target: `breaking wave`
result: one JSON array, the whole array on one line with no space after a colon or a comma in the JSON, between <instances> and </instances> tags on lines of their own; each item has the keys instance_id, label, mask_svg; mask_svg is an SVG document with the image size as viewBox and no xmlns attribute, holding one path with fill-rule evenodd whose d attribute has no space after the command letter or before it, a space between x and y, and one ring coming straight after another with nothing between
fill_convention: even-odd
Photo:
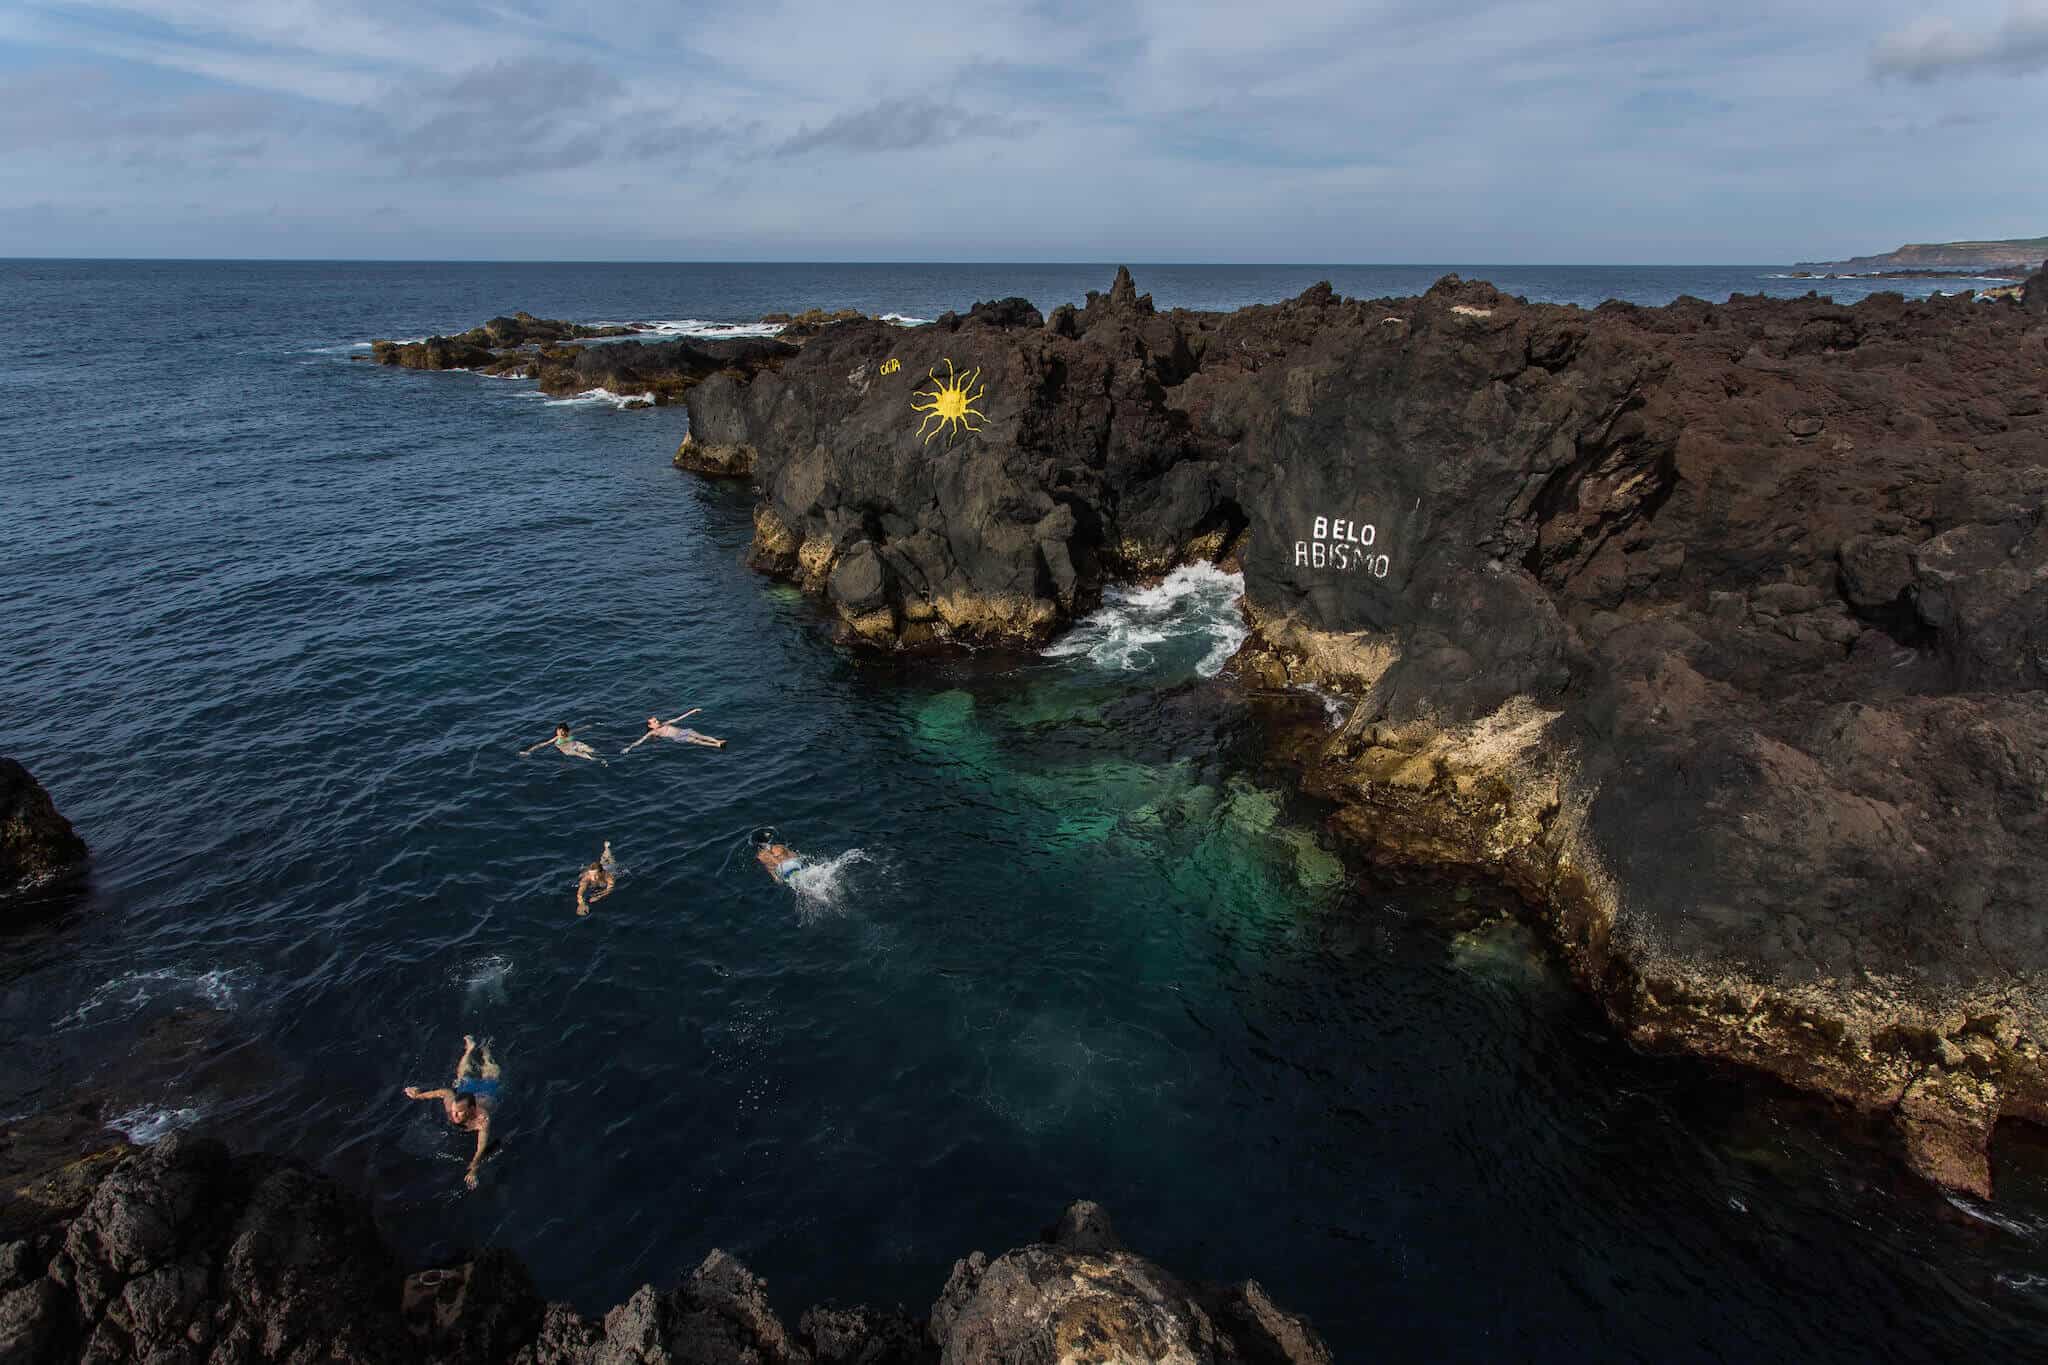
<instances>
[{"instance_id":1,"label":"breaking wave","mask_svg":"<svg viewBox=\"0 0 2048 1365\"><path fill-rule=\"evenodd\" d=\"M610 406L620 410L636 407L653 406L656 397L651 391L637 394L619 394L601 387L579 392L571 397L551 398L537 390L531 392L531 396L542 399L547 407L576 406Z\"/></svg>"},{"instance_id":2,"label":"breaking wave","mask_svg":"<svg viewBox=\"0 0 2048 1365\"><path fill-rule=\"evenodd\" d=\"M234 1009L248 974L241 968L212 969L202 972L170 968L141 972L130 972L100 985L79 1006L57 1023L59 1027L126 1019L156 1001L197 1002L219 1009Z\"/></svg>"},{"instance_id":3,"label":"breaking wave","mask_svg":"<svg viewBox=\"0 0 2048 1365\"><path fill-rule=\"evenodd\" d=\"M1249 635L1239 604L1245 588L1243 574L1226 572L1205 561L1178 567L1157 585L1142 589L1110 589L1102 606L1041 652L1049 658L1086 657L1103 669L1128 672L1148 671L1182 651L1175 646L1206 643L1207 649L1192 666L1200 677L1216 676Z\"/></svg>"},{"instance_id":4,"label":"breaking wave","mask_svg":"<svg viewBox=\"0 0 2048 1365\"><path fill-rule=\"evenodd\" d=\"M131 1142L138 1145L152 1145L172 1132L189 1126L199 1119L202 1111L191 1107L171 1108L159 1105L143 1105L108 1120L107 1127L123 1134Z\"/></svg>"},{"instance_id":5,"label":"breaking wave","mask_svg":"<svg viewBox=\"0 0 2048 1365\"><path fill-rule=\"evenodd\" d=\"M752 337L774 337L784 330L785 324L762 322L740 323L722 323L696 319L654 320L637 323L600 323L595 325L625 325L645 328L644 334L674 337L719 338Z\"/></svg>"}]
</instances>

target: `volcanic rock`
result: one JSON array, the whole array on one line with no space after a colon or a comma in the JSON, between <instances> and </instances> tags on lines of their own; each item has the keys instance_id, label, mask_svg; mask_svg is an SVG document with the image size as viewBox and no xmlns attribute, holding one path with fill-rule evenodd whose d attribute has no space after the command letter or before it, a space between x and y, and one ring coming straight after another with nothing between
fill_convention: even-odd
<instances>
[{"instance_id":1,"label":"volcanic rock","mask_svg":"<svg viewBox=\"0 0 2048 1365\"><path fill-rule=\"evenodd\" d=\"M1238 663L1248 678L1347 693L1346 724L1319 739L1303 785L1340 806L1333 824L1381 862L1484 871L1517 891L1631 1040L1734 1060L1895 1118L1908 1159L1943 1183L1988 1189L1985 1143L1997 1117L2048 1119L2048 938L2037 931L2048 874L2048 333L2038 275L2023 307L1879 294L1847 308L1820 298L1681 300L1664 308L1536 306L1452 275L1419 298L1355 302L1319 285L1293 301L1221 315L1161 311L1121 271L1111 289L1046 320L1008 300L910 332L867 321L831 326L773 369L716 374L687 394L694 434L744 457L762 491L751 562L826 596L854 638L887 647L959 640L1033 646L1091 607L1105 585L1198 558L1241 555L1253 634Z\"/></svg>"},{"instance_id":2,"label":"volcanic rock","mask_svg":"<svg viewBox=\"0 0 2048 1365\"><path fill-rule=\"evenodd\" d=\"M1161 1365L1208 1365L1212 1362L1271 1362L1275 1365L1327 1365L1333 1357L1307 1324L1273 1307L1255 1284L1197 1291L1145 1259L1122 1249L1105 1213L1091 1204L1070 1208L1051 1242L1010 1251L992 1262L978 1252L956 1263L948 1284L931 1310L928 1332L943 1365L998 1365L1027 1360L1090 1362L1157 1362Z\"/></svg>"},{"instance_id":3,"label":"volcanic rock","mask_svg":"<svg viewBox=\"0 0 2048 1365\"><path fill-rule=\"evenodd\" d=\"M81 869L88 855L87 847L47 794L23 766L13 759L0 758L0 899L56 883Z\"/></svg>"},{"instance_id":4,"label":"volcanic rock","mask_svg":"<svg viewBox=\"0 0 2048 1365\"><path fill-rule=\"evenodd\" d=\"M173 1135L154 1147L109 1153L83 1189L57 1202L14 1203L0 1246L0 1362L330 1362L334 1365L503 1365L927 1365L936 1360L1146 1360L1326 1362L1330 1355L1303 1321L1273 1306L1256 1285L1191 1288L1117 1244L1106 1215L1090 1203L1072 1206L1052 1244L1014 1251L990 1263L978 1253L957 1267L928 1324L899 1311L814 1306L790 1333L767 1300L766 1285L728 1254L714 1249L673 1289L644 1286L594 1324L566 1305L543 1303L522 1263L505 1251L488 1250L456 1265L402 1275L361 1201L298 1163L259 1154L235 1156L215 1141ZM1105 1356L1102 1347L1149 1343L1181 1354ZM60 1176L29 1182L42 1189L71 1189Z\"/></svg>"},{"instance_id":5,"label":"volcanic rock","mask_svg":"<svg viewBox=\"0 0 2048 1365\"><path fill-rule=\"evenodd\" d=\"M725 369L752 371L773 366L795 352L796 346L780 339L753 337L673 340L662 342L616 341L590 347L564 344L576 340L629 337L648 329L638 324L595 326L538 318L522 311L508 317L499 317L454 337L434 336L418 342L372 341L368 359L382 365L425 370L471 370L493 375L534 378L544 392L561 396L603 389L624 398L628 407L668 404L701 379Z\"/></svg>"}]
</instances>

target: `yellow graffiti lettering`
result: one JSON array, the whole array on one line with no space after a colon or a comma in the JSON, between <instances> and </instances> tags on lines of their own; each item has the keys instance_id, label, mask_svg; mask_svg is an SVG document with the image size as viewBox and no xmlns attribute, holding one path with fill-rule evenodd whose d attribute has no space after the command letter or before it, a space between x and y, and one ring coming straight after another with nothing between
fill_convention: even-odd
<instances>
[{"instance_id":1,"label":"yellow graffiti lettering","mask_svg":"<svg viewBox=\"0 0 2048 1365\"><path fill-rule=\"evenodd\" d=\"M891 358L886 360L881 364L879 372L885 376L898 372L901 367L900 359Z\"/></svg>"}]
</instances>

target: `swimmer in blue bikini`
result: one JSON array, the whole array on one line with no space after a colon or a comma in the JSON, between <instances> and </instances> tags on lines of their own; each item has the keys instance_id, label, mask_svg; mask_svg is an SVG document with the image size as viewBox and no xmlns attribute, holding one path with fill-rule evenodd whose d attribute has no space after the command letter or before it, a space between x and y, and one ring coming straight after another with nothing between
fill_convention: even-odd
<instances>
[{"instance_id":1,"label":"swimmer in blue bikini","mask_svg":"<svg viewBox=\"0 0 2048 1365\"><path fill-rule=\"evenodd\" d=\"M408 1085L403 1092L411 1100L439 1100L451 1125L477 1133L476 1147L464 1176L464 1185L471 1189L477 1186L477 1169L488 1143L492 1110L498 1101L500 1085L500 1069L486 1044L481 1050L481 1063L477 1061L479 1049L473 1037L465 1035L464 1046L452 1088L424 1090Z\"/></svg>"}]
</instances>

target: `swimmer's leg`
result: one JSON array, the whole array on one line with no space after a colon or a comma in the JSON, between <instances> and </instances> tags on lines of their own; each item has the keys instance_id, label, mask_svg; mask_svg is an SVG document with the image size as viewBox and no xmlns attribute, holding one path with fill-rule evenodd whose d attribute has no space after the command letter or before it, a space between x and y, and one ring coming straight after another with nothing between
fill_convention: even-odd
<instances>
[{"instance_id":1,"label":"swimmer's leg","mask_svg":"<svg viewBox=\"0 0 2048 1365\"><path fill-rule=\"evenodd\" d=\"M497 1080L500 1075L500 1068L491 1051L487 1042L482 1050L481 1076L486 1080Z\"/></svg>"},{"instance_id":2,"label":"swimmer's leg","mask_svg":"<svg viewBox=\"0 0 2048 1365\"><path fill-rule=\"evenodd\" d=\"M473 1037L465 1035L465 1046L457 1065L456 1078L459 1082L473 1073L476 1067L475 1056L477 1045Z\"/></svg>"}]
</instances>

